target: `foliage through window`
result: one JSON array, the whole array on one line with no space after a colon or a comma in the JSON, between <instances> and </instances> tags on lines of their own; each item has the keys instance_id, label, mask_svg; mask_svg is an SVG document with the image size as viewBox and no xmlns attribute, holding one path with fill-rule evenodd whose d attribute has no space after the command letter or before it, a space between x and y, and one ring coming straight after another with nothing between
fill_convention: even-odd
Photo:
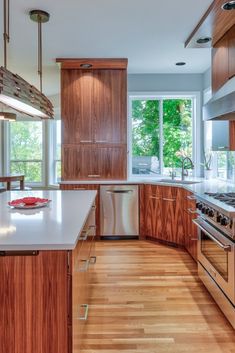
<instances>
[{"instance_id":1,"label":"foliage through window","mask_svg":"<svg viewBox=\"0 0 235 353\"><path fill-rule=\"evenodd\" d=\"M131 97L130 104L132 123L132 175L147 175L151 176L159 174L168 174L173 170L178 171L181 166L182 157L187 156L193 159L193 99L184 97L175 99L171 98L139 97Z\"/></svg>"},{"instance_id":2,"label":"foliage through window","mask_svg":"<svg viewBox=\"0 0 235 353\"><path fill-rule=\"evenodd\" d=\"M34 121L36 122L28 121L21 121L19 122L11 122L9 131L10 137L10 172L14 174L25 174L25 181L31 182L42 183L43 175L43 168L42 159L43 151L42 147L43 141L43 135L42 122Z\"/></svg>"}]
</instances>

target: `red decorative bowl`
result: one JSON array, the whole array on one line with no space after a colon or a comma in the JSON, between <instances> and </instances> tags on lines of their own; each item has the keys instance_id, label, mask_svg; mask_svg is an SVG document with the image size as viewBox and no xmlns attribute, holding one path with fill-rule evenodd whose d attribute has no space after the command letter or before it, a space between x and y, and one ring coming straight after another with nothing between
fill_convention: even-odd
<instances>
[{"instance_id":1,"label":"red decorative bowl","mask_svg":"<svg viewBox=\"0 0 235 353\"><path fill-rule=\"evenodd\" d=\"M26 198L22 198L22 202L27 205L33 205L37 202L38 202L39 199L36 197L24 197Z\"/></svg>"}]
</instances>

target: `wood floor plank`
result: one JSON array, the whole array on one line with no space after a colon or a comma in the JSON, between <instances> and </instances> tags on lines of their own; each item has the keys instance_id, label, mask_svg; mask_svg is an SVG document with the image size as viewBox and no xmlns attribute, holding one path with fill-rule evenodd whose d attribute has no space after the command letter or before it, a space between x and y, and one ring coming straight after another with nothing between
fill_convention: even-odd
<instances>
[{"instance_id":1,"label":"wood floor plank","mask_svg":"<svg viewBox=\"0 0 235 353\"><path fill-rule=\"evenodd\" d=\"M199 353L235 353L235 332L197 276L197 267L195 263L187 253L180 249L176 249L145 241L101 241L96 243L97 262L91 273L91 287L89 317L84 331L82 347L82 353ZM76 342L79 338L75 336L75 348ZM79 353L75 349L74 353Z\"/></svg>"}]
</instances>

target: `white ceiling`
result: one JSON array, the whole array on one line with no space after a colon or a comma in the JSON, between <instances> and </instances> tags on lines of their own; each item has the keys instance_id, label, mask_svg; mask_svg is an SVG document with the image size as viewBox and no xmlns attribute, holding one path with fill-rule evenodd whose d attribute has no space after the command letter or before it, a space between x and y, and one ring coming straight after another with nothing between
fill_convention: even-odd
<instances>
[{"instance_id":1,"label":"white ceiling","mask_svg":"<svg viewBox=\"0 0 235 353\"><path fill-rule=\"evenodd\" d=\"M184 42L209 6L212 0L129 0L11 0L11 24L10 28L11 39L9 47L9 57L8 68L22 76L34 85L38 83L37 72L37 25L30 20L28 14L29 10L37 8L47 11L51 14L50 22L43 25L44 75L44 92L49 95L59 93L59 70L55 62L55 57L125 57L129 58L128 73L203 73L210 65L210 49L184 49ZM183 61L188 62L186 67L176 67L174 62ZM0 17L0 28L3 28L2 19ZM2 53L3 44L1 40L0 51ZM3 64L3 58L0 58L0 63Z\"/></svg>"}]
</instances>

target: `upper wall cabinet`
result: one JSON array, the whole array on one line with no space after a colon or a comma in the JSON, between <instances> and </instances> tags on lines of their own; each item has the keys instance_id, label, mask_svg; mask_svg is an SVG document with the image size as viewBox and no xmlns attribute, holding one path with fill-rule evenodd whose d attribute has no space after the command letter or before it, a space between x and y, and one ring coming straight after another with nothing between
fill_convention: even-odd
<instances>
[{"instance_id":1,"label":"upper wall cabinet","mask_svg":"<svg viewBox=\"0 0 235 353\"><path fill-rule=\"evenodd\" d=\"M228 80L235 76L235 26L233 26L214 46L212 50L212 90L213 94L217 92Z\"/></svg>"},{"instance_id":2,"label":"upper wall cabinet","mask_svg":"<svg viewBox=\"0 0 235 353\"><path fill-rule=\"evenodd\" d=\"M61 82L62 84L62 119L63 123L62 136L63 143L67 144L74 143L126 143L127 87L126 70L114 70L110 69L106 70L78 70L63 70Z\"/></svg>"},{"instance_id":3,"label":"upper wall cabinet","mask_svg":"<svg viewBox=\"0 0 235 353\"><path fill-rule=\"evenodd\" d=\"M127 59L58 59L57 61L61 62L61 104L62 126L62 180L105 180L116 179L125 180L127 175L127 63Z\"/></svg>"}]
</instances>

